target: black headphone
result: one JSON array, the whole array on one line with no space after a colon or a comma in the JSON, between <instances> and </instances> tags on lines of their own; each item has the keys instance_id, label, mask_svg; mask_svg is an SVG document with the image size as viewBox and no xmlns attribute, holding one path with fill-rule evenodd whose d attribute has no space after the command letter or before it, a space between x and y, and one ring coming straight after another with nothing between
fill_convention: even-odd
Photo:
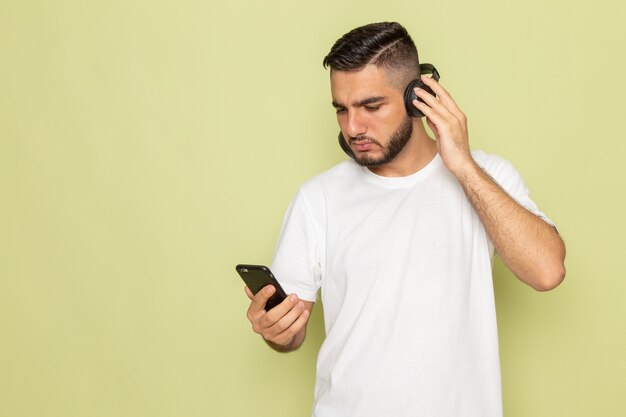
<instances>
[{"instance_id":1,"label":"black headphone","mask_svg":"<svg viewBox=\"0 0 626 417\"><path fill-rule=\"evenodd\" d=\"M419 102L425 102L415 94L414 89L419 88L423 89L432 95L436 96L430 87L426 86L419 77L409 83L404 92L404 103L407 114L411 117L416 118L420 118L425 115L413 105L413 100L417 99ZM420 65L420 70L421 74L431 74L433 79L439 82L440 76L436 68L431 64L425 63ZM341 131L340 130L338 137L339 144L345 153L352 158L354 158L354 154L346 142Z\"/></svg>"}]
</instances>

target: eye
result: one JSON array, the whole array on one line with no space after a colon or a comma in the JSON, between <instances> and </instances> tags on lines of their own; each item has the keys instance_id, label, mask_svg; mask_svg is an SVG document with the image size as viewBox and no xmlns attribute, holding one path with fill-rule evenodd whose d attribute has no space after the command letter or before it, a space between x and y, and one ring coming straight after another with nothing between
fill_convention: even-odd
<instances>
[{"instance_id":1,"label":"eye","mask_svg":"<svg viewBox=\"0 0 626 417\"><path fill-rule=\"evenodd\" d=\"M345 112L347 110L344 108L336 108L336 114L340 114Z\"/></svg>"},{"instance_id":2,"label":"eye","mask_svg":"<svg viewBox=\"0 0 626 417\"><path fill-rule=\"evenodd\" d=\"M365 109L370 112L372 112L377 111L380 107L380 105L376 106L365 106Z\"/></svg>"}]
</instances>

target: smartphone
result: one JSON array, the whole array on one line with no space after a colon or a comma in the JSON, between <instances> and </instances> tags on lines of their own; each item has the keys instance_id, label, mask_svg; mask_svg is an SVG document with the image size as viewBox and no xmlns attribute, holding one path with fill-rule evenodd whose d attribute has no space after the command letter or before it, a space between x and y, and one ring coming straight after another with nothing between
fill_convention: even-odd
<instances>
[{"instance_id":1,"label":"smartphone","mask_svg":"<svg viewBox=\"0 0 626 417\"><path fill-rule=\"evenodd\" d=\"M236 266L236 270L243 280L251 290L253 294L257 294L261 289L268 285L273 285L277 291L270 297L266 303L265 310L269 311L288 297L268 267L261 265L252 265L240 264Z\"/></svg>"}]
</instances>

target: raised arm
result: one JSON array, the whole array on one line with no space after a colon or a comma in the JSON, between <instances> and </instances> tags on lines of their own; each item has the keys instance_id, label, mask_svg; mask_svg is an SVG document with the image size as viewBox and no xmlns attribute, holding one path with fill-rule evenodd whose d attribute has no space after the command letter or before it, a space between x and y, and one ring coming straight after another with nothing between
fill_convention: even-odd
<instances>
[{"instance_id":1,"label":"raised arm","mask_svg":"<svg viewBox=\"0 0 626 417\"><path fill-rule=\"evenodd\" d=\"M565 247L563 241L553 227L520 205L512 198L487 174L478 166L471 156L469 149L466 118L446 90L437 82L427 77L422 77L423 82L429 86L437 94L438 99L420 89L416 89L416 93L426 104L414 100L413 104L426 115L428 123L436 137L439 153L445 165L458 179L470 201L480 217L499 254L505 263L518 278L540 292L552 289L561 283L565 275Z\"/></svg>"},{"instance_id":2,"label":"raised arm","mask_svg":"<svg viewBox=\"0 0 626 417\"><path fill-rule=\"evenodd\" d=\"M518 278L537 290L544 291L552 289L559 285L565 275L564 259L565 255L565 246L555 229L550 225L517 203L505 192L474 162L459 171L459 179L469 199L479 215L499 254L505 263Z\"/></svg>"}]
</instances>

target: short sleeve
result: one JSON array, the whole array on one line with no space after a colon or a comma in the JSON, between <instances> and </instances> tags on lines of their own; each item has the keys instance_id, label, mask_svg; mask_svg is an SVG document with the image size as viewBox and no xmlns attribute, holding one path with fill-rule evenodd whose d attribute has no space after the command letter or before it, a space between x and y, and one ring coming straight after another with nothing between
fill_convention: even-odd
<instances>
[{"instance_id":1,"label":"short sleeve","mask_svg":"<svg viewBox=\"0 0 626 417\"><path fill-rule=\"evenodd\" d=\"M301 189L292 201L284 217L271 269L287 294L294 293L301 299L314 302L321 283L321 270L319 237L315 227L311 213Z\"/></svg>"},{"instance_id":2,"label":"short sleeve","mask_svg":"<svg viewBox=\"0 0 626 417\"><path fill-rule=\"evenodd\" d=\"M494 155L489 155L480 151L472 153L475 160L483 170L493 178L502 188L510 196L519 204L540 218L553 227L556 225L548 218L546 214L540 211L536 203L531 199L529 191L519 173L509 161Z\"/></svg>"}]
</instances>

